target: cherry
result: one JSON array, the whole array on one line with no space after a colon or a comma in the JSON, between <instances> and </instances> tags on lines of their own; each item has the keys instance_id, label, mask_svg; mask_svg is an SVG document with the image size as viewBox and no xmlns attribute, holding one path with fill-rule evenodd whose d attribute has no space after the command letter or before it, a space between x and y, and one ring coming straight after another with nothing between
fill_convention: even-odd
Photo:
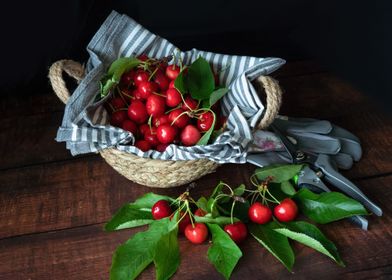
<instances>
[{"instance_id":1,"label":"cherry","mask_svg":"<svg viewBox=\"0 0 392 280\"><path fill-rule=\"evenodd\" d=\"M224 227L224 229L229 235L234 242L238 244L239 243L243 242L246 239L248 232L246 225L243 222L239 221L232 224L229 224Z\"/></svg>"},{"instance_id":2,"label":"cherry","mask_svg":"<svg viewBox=\"0 0 392 280\"><path fill-rule=\"evenodd\" d=\"M255 203L251 205L248 211L248 215L251 221L258 224L264 224L270 221L272 217L272 212L268 207L264 205L259 202L255 202Z\"/></svg>"},{"instance_id":3,"label":"cherry","mask_svg":"<svg viewBox=\"0 0 392 280\"><path fill-rule=\"evenodd\" d=\"M171 80L169 84L168 88L175 88L175 84L174 86L175 80Z\"/></svg>"},{"instance_id":4,"label":"cherry","mask_svg":"<svg viewBox=\"0 0 392 280\"><path fill-rule=\"evenodd\" d=\"M135 71L131 70L125 73L121 76L121 80L120 83L127 86L132 82L135 76Z\"/></svg>"},{"instance_id":5,"label":"cherry","mask_svg":"<svg viewBox=\"0 0 392 280\"><path fill-rule=\"evenodd\" d=\"M191 221L189 215L181 211L178 217L178 220L182 220L178 223L178 229L179 233L184 233L185 229L187 226L187 225L191 224ZM174 213L170 216L170 219L171 221L174 216Z\"/></svg>"},{"instance_id":6,"label":"cherry","mask_svg":"<svg viewBox=\"0 0 392 280\"><path fill-rule=\"evenodd\" d=\"M208 213L202 209L198 208L195 212L194 215L196 216L203 217Z\"/></svg>"},{"instance_id":7,"label":"cherry","mask_svg":"<svg viewBox=\"0 0 392 280\"><path fill-rule=\"evenodd\" d=\"M154 80L155 82L158 86L161 91L164 91L168 89L169 85L169 80L166 76L162 71L158 71L155 73Z\"/></svg>"},{"instance_id":8,"label":"cherry","mask_svg":"<svg viewBox=\"0 0 392 280\"><path fill-rule=\"evenodd\" d=\"M214 120L214 116L212 112L208 111L201 114L197 121L197 125L198 129L202 132L204 132L208 131L211 127L212 125Z\"/></svg>"},{"instance_id":9,"label":"cherry","mask_svg":"<svg viewBox=\"0 0 392 280\"><path fill-rule=\"evenodd\" d=\"M148 114L154 117L157 117L164 114L165 110L165 98L162 98L164 97L158 95L152 94L153 95L149 96L146 102L146 109Z\"/></svg>"},{"instance_id":10,"label":"cherry","mask_svg":"<svg viewBox=\"0 0 392 280\"><path fill-rule=\"evenodd\" d=\"M135 123L133 121L126 119L128 120L126 120L122 123L122 127L123 129L128 131L132 133L134 135L136 135L137 131L137 127Z\"/></svg>"},{"instance_id":11,"label":"cherry","mask_svg":"<svg viewBox=\"0 0 392 280\"><path fill-rule=\"evenodd\" d=\"M141 61L145 61L149 59L149 58L146 54L142 54L136 57Z\"/></svg>"},{"instance_id":12,"label":"cherry","mask_svg":"<svg viewBox=\"0 0 392 280\"><path fill-rule=\"evenodd\" d=\"M144 140L145 140L150 143L150 145L154 147L158 145L159 144L159 140L158 140L156 132L156 128L155 127L151 127L151 129L148 129L144 134Z\"/></svg>"},{"instance_id":13,"label":"cherry","mask_svg":"<svg viewBox=\"0 0 392 280\"><path fill-rule=\"evenodd\" d=\"M117 98L113 98L110 102L110 103L114 110L118 110L124 108L128 107L127 106L126 102L120 97L115 97Z\"/></svg>"},{"instance_id":14,"label":"cherry","mask_svg":"<svg viewBox=\"0 0 392 280\"><path fill-rule=\"evenodd\" d=\"M192 110L192 111L197 109L199 104L197 103L199 102L188 95L184 99L184 104L182 105L182 109L186 111Z\"/></svg>"},{"instance_id":15,"label":"cherry","mask_svg":"<svg viewBox=\"0 0 392 280\"><path fill-rule=\"evenodd\" d=\"M176 79L180 72L180 68L176 65L168 65L166 68L166 72L165 70L166 75L169 79L174 80Z\"/></svg>"},{"instance_id":16,"label":"cherry","mask_svg":"<svg viewBox=\"0 0 392 280\"><path fill-rule=\"evenodd\" d=\"M138 100L142 100L143 99L142 96L141 92L137 89L137 88L133 90L132 95L134 98L134 99Z\"/></svg>"},{"instance_id":17,"label":"cherry","mask_svg":"<svg viewBox=\"0 0 392 280\"><path fill-rule=\"evenodd\" d=\"M159 141L164 144L169 144L173 142L176 136L177 132L176 128L172 126L169 124L162 124L157 127L157 136Z\"/></svg>"},{"instance_id":18,"label":"cherry","mask_svg":"<svg viewBox=\"0 0 392 280\"><path fill-rule=\"evenodd\" d=\"M135 143L135 147L136 147L143 151L144 152L145 152L151 149L151 147L150 143L145 140L137 140Z\"/></svg>"},{"instance_id":19,"label":"cherry","mask_svg":"<svg viewBox=\"0 0 392 280\"><path fill-rule=\"evenodd\" d=\"M153 218L156 220L163 219L161 218L169 217L172 213L172 209L171 209L169 204L168 201L164 200L158 200L153 206L151 210Z\"/></svg>"},{"instance_id":20,"label":"cherry","mask_svg":"<svg viewBox=\"0 0 392 280\"><path fill-rule=\"evenodd\" d=\"M297 215L298 211L298 208L296 204L292 199L288 198L285 198L279 205L274 208L274 215L279 221L284 222L288 222L294 220Z\"/></svg>"},{"instance_id":21,"label":"cherry","mask_svg":"<svg viewBox=\"0 0 392 280\"><path fill-rule=\"evenodd\" d=\"M170 123L169 116L167 115L159 115L161 116L155 117L153 118L152 122L155 127L157 127L162 124Z\"/></svg>"},{"instance_id":22,"label":"cherry","mask_svg":"<svg viewBox=\"0 0 392 280\"><path fill-rule=\"evenodd\" d=\"M164 152L168 146L168 144L159 144L156 146L156 150L160 152Z\"/></svg>"},{"instance_id":23,"label":"cherry","mask_svg":"<svg viewBox=\"0 0 392 280\"><path fill-rule=\"evenodd\" d=\"M186 228L185 227L185 232L184 232L187 239L191 242L195 244L200 244L204 242L207 239L208 235L208 230L205 224L201 223L195 223L194 226L192 224L188 224Z\"/></svg>"},{"instance_id":24,"label":"cherry","mask_svg":"<svg viewBox=\"0 0 392 280\"><path fill-rule=\"evenodd\" d=\"M200 132L199 131L195 126L191 125L187 125L183 130L181 133L181 141L183 145L188 146L192 146L194 145L200 140L201 136Z\"/></svg>"},{"instance_id":25,"label":"cherry","mask_svg":"<svg viewBox=\"0 0 392 280\"><path fill-rule=\"evenodd\" d=\"M139 83L138 89L142 98L145 99L146 99L150 96L155 92L158 90L158 85L154 82L148 81L144 81Z\"/></svg>"},{"instance_id":26,"label":"cherry","mask_svg":"<svg viewBox=\"0 0 392 280\"><path fill-rule=\"evenodd\" d=\"M148 124L142 124L139 126L139 130L140 136L144 137L145 133L149 130L150 130L150 128Z\"/></svg>"},{"instance_id":27,"label":"cherry","mask_svg":"<svg viewBox=\"0 0 392 280\"><path fill-rule=\"evenodd\" d=\"M134 100L128 108L128 117L132 120L139 124L143 123L147 120L148 116L147 111L145 106L141 101L137 100Z\"/></svg>"},{"instance_id":28,"label":"cherry","mask_svg":"<svg viewBox=\"0 0 392 280\"><path fill-rule=\"evenodd\" d=\"M127 113L127 111L123 110L119 110L121 111L116 111L111 114L111 119L110 121L111 125L119 127L121 127L123 122L128 118Z\"/></svg>"},{"instance_id":29,"label":"cherry","mask_svg":"<svg viewBox=\"0 0 392 280\"><path fill-rule=\"evenodd\" d=\"M184 113L184 110L179 108L170 112L168 117L171 124L172 123L174 122L174 125L178 127L179 128L183 128L189 123L190 119L188 115Z\"/></svg>"},{"instance_id":30,"label":"cherry","mask_svg":"<svg viewBox=\"0 0 392 280\"><path fill-rule=\"evenodd\" d=\"M174 88L169 88L166 93L166 105L170 107L175 107L181 103L182 101L181 93L176 89Z\"/></svg>"},{"instance_id":31,"label":"cherry","mask_svg":"<svg viewBox=\"0 0 392 280\"><path fill-rule=\"evenodd\" d=\"M135 85L138 86L143 82L147 82L149 79L149 75L150 77L149 73L143 70L138 70L135 74L134 79Z\"/></svg>"}]
</instances>

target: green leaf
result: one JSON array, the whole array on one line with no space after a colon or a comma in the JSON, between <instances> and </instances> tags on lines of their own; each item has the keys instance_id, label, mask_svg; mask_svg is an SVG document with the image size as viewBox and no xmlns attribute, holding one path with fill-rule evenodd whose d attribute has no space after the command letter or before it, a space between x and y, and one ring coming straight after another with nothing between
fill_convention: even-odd
<instances>
[{"instance_id":1,"label":"green leaf","mask_svg":"<svg viewBox=\"0 0 392 280\"><path fill-rule=\"evenodd\" d=\"M303 188L296 193L293 197L296 201L302 213L315 222L323 224L335 221L355 215L364 215L368 214L363 205L355 200L350 198L343 194L338 192L327 192L319 194L316 194L307 189Z\"/></svg>"},{"instance_id":2,"label":"green leaf","mask_svg":"<svg viewBox=\"0 0 392 280\"><path fill-rule=\"evenodd\" d=\"M290 181L283 181L280 186L283 193L285 193L285 194L290 196L295 195L296 191L294 187L291 183Z\"/></svg>"},{"instance_id":3,"label":"green leaf","mask_svg":"<svg viewBox=\"0 0 392 280\"><path fill-rule=\"evenodd\" d=\"M135 67L140 64L140 60L134 57L121 57L113 62L110 67L108 71L108 75L113 77L112 79L117 82L119 82L123 73L124 73Z\"/></svg>"},{"instance_id":4,"label":"green leaf","mask_svg":"<svg viewBox=\"0 0 392 280\"><path fill-rule=\"evenodd\" d=\"M208 207L208 203L207 199L203 196L201 197L200 197L196 203L197 207L201 209L206 212L209 212Z\"/></svg>"},{"instance_id":5,"label":"green leaf","mask_svg":"<svg viewBox=\"0 0 392 280\"><path fill-rule=\"evenodd\" d=\"M181 94L185 94L187 93L187 89L186 84L184 71L182 71L177 77L175 80L174 85L177 90L180 91Z\"/></svg>"},{"instance_id":6,"label":"green leaf","mask_svg":"<svg viewBox=\"0 0 392 280\"><path fill-rule=\"evenodd\" d=\"M204 134L199 140L196 145L207 145L212 133L214 130L216 119L216 115L213 111L209 111L213 114L213 121L211 126L208 131L204 133Z\"/></svg>"},{"instance_id":7,"label":"green leaf","mask_svg":"<svg viewBox=\"0 0 392 280\"><path fill-rule=\"evenodd\" d=\"M211 213L206 215L202 217L196 216L194 216L196 222L199 223L204 223L217 224L223 226L231 223L231 218L229 217L222 216L212 217ZM235 222L240 220L236 218L233 218L234 223Z\"/></svg>"},{"instance_id":8,"label":"green leaf","mask_svg":"<svg viewBox=\"0 0 392 280\"><path fill-rule=\"evenodd\" d=\"M211 195L210 194L210 198L215 198L217 195L222 193L222 190L225 185L226 184L222 181L220 181L214 189Z\"/></svg>"},{"instance_id":9,"label":"green leaf","mask_svg":"<svg viewBox=\"0 0 392 280\"><path fill-rule=\"evenodd\" d=\"M255 170L255 174L260 181L266 180L267 177L272 177L272 181L271 182L277 183L281 183L285 181L287 181L291 179L297 174L301 171L304 166L303 164L289 164L287 165L270 165L265 167L259 168Z\"/></svg>"},{"instance_id":10,"label":"green leaf","mask_svg":"<svg viewBox=\"0 0 392 280\"><path fill-rule=\"evenodd\" d=\"M233 216L244 222L248 222L249 218L248 213L250 206L249 202L247 201L244 203L236 201L233 212ZM232 200L228 202L221 204L220 204L218 208L220 212L226 214L224 215L230 216L232 204Z\"/></svg>"},{"instance_id":11,"label":"green leaf","mask_svg":"<svg viewBox=\"0 0 392 280\"><path fill-rule=\"evenodd\" d=\"M207 212L211 214L213 218L214 217L215 217L219 215L219 212L217 208L217 203L214 198L210 198L207 203Z\"/></svg>"},{"instance_id":12,"label":"green leaf","mask_svg":"<svg viewBox=\"0 0 392 280\"><path fill-rule=\"evenodd\" d=\"M147 231L137 233L124 244L119 246L116 250L113 256L112 265L110 271L110 279L115 280L135 279L154 259L155 252L157 245L161 238L172 230L172 225L169 218L158 220L152 223Z\"/></svg>"},{"instance_id":13,"label":"green leaf","mask_svg":"<svg viewBox=\"0 0 392 280\"><path fill-rule=\"evenodd\" d=\"M213 106L216 102L220 100L229 90L230 89L226 88L222 87L224 88L219 88L213 91L210 96L209 101L209 107Z\"/></svg>"},{"instance_id":14,"label":"green leaf","mask_svg":"<svg viewBox=\"0 0 392 280\"><path fill-rule=\"evenodd\" d=\"M246 187L244 184L239 185L237 188L236 187L233 191L236 196L242 196L244 194Z\"/></svg>"},{"instance_id":15,"label":"green leaf","mask_svg":"<svg viewBox=\"0 0 392 280\"><path fill-rule=\"evenodd\" d=\"M165 235L163 235L157 244L155 249L154 262L156 269L156 279L161 280L165 279L169 279L177 270L179 266L180 262L180 256L178 240L177 236L178 230L177 226L175 228Z\"/></svg>"},{"instance_id":16,"label":"green leaf","mask_svg":"<svg viewBox=\"0 0 392 280\"><path fill-rule=\"evenodd\" d=\"M101 84L101 98L106 96L109 92L117 83L117 82L111 79L109 79L105 81L104 84Z\"/></svg>"},{"instance_id":17,"label":"green leaf","mask_svg":"<svg viewBox=\"0 0 392 280\"><path fill-rule=\"evenodd\" d=\"M186 87L189 91L192 97L197 100L201 100L205 99L210 98L211 93L214 91L215 85L214 77L210 65L204 58L200 57L189 66L187 74L185 77Z\"/></svg>"},{"instance_id":18,"label":"green leaf","mask_svg":"<svg viewBox=\"0 0 392 280\"><path fill-rule=\"evenodd\" d=\"M231 274L239 260L242 256L242 252L232 239L229 236L219 225L211 224L207 224L211 233L212 237L212 244L208 251L208 258L210 262L214 265L218 272L220 272L226 279L230 278Z\"/></svg>"},{"instance_id":19,"label":"green leaf","mask_svg":"<svg viewBox=\"0 0 392 280\"><path fill-rule=\"evenodd\" d=\"M273 221L266 224L261 225L253 223L249 225L249 230L252 236L260 243L273 255L290 271L291 271L295 260L295 256L286 236L276 232L274 229L281 227L275 222Z\"/></svg>"},{"instance_id":20,"label":"green leaf","mask_svg":"<svg viewBox=\"0 0 392 280\"><path fill-rule=\"evenodd\" d=\"M174 199L168 196L155 194L156 193L148 193L139 198L133 203L132 204L134 207L141 208L151 209L152 207L157 201L162 200L167 200L168 202L172 202L175 200Z\"/></svg>"},{"instance_id":21,"label":"green leaf","mask_svg":"<svg viewBox=\"0 0 392 280\"><path fill-rule=\"evenodd\" d=\"M126 204L119 210L105 226L105 231L111 231L140 226L144 225L149 224L154 221L151 213L151 211L146 211L139 209L135 208L135 206L131 204Z\"/></svg>"},{"instance_id":22,"label":"green leaf","mask_svg":"<svg viewBox=\"0 0 392 280\"><path fill-rule=\"evenodd\" d=\"M271 194L278 200L281 201L286 198L291 197L291 195L286 194L282 189L282 183L271 183L268 185L268 189Z\"/></svg>"},{"instance_id":23,"label":"green leaf","mask_svg":"<svg viewBox=\"0 0 392 280\"><path fill-rule=\"evenodd\" d=\"M274 229L274 230L287 237L303 244L310 247L319 252L326 255L332 259L337 263L342 266L344 266L344 264L340 257L336 247L333 242L327 239L321 231L315 226L309 223L301 221L294 222L286 223L285 222L284 227Z\"/></svg>"}]
</instances>

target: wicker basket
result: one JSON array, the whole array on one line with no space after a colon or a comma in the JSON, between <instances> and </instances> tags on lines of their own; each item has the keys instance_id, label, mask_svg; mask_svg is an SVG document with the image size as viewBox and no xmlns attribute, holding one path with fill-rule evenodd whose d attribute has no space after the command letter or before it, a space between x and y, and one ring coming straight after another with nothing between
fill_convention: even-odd
<instances>
[{"instance_id":1,"label":"wicker basket","mask_svg":"<svg viewBox=\"0 0 392 280\"><path fill-rule=\"evenodd\" d=\"M166 188L180 186L191 182L207 174L215 171L219 164L207 159L203 159L180 161L162 160L143 158L113 148L109 148L99 152L105 161L121 174L130 180L145 186L161 188ZM65 105L70 95L62 76L64 71L79 82L84 77L84 68L80 63L70 60L61 60L56 62L50 67L49 76L54 92ZM267 76L260 76L256 81L261 85L260 89L264 88L266 96L266 110L262 119L256 129L265 129L274 119L279 110L281 102L281 90L277 81Z\"/></svg>"}]
</instances>

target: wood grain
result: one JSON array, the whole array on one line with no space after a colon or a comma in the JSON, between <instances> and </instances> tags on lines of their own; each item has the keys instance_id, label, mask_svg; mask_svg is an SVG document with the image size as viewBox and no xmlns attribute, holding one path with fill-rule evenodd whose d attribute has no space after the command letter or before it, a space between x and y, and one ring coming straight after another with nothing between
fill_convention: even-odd
<instances>
[{"instance_id":1,"label":"wood grain","mask_svg":"<svg viewBox=\"0 0 392 280\"><path fill-rule=\"evenodd\" d=\"M371 190L375 200L384 208L385 215L381 218L370 216L370 230L366 232L345 221L336 222L328 225L321 226L322 230L337 246L346 264L346 268L339 267L327 257L299 244L294 245L297 259L291 275L282 265L255 241L250 238L241 246L244 256L240 261L232 279L278 279L282 278L299 279L313 279L313 275L320 279L334 279L338 278L361 279L369 277L388 278L392 270L392 253L390 249L392 245L392 205L390 201L392 190L389 186L392 180L392 176L363 180L362 184L365 190ZM68 279L107 279L113 251L118 245L126 240L139 229L126 230L114 233L106 233L102 231L103 224L99 224L64 230L7 238L0 241L0 279L63 279L65 272ZM206 257L208 243L199 246L191 245L184 237L180 237L181 259L181 266L173 279L223 279L209 263ZM154 274L153 267L149 267L139 279L152 279Z\"/></svg>"}]
</instances>

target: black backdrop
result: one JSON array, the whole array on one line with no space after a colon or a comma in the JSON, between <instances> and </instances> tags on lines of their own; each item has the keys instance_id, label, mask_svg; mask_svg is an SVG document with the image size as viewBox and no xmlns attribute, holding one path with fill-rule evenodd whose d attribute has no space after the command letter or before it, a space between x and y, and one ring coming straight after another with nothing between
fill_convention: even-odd
<instances>
[{"instance_id":1,"label":"black backdrop","mask_svg":"<svg viewBox=\"0 0 392 280\"><path fill-rule=\"evenodd\" d=\"M276 56L291 60L312 58L328 67L338 75L352 83L383 105L387 112L392 102L390 93L392 88L389 82L392 42L391 37L392 1L318 1L305 0L291 1L287 0L259 1L244 0L240 1L226 0L172 1L68 0L66 1L13 1L1 9L1 60L0 93L5 94L41 94L50 90L46 76L49 65L58 59L67 58L83 61L87 59L85 47L102 22L113 9L127 14L152 31L170 40L182 49L196 48L225 53L264 56Z\"/></svg>"}]
</instances>

